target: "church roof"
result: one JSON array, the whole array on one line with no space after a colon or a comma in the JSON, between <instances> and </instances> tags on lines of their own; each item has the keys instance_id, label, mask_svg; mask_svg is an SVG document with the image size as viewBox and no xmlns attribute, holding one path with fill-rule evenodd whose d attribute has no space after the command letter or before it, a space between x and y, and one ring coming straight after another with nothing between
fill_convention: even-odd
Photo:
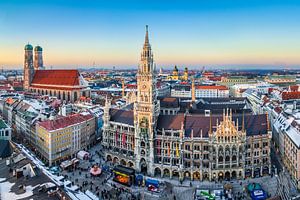
<instances>
[{"instance_id":1,"label":"church roof","mask_svg":"<svg viewBox=\"0 0 300 200\"><path fill-rule=\"evenodd\" d=\"M52 86L50 85L59 86L78 86L81 84L80 83L79 79L80 75L78 70L36 70L33 79L31 83L33 85L47 85Z\"/></svg>"}]
</instances>

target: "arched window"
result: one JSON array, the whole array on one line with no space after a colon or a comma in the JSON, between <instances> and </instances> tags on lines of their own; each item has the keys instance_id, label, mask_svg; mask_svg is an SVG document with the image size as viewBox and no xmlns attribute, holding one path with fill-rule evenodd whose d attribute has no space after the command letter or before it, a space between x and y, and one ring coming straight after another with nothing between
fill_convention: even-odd
<instances>
[{"instance_id":1,"label":"arched window","mask_svg":"<svg viewBox=\"0 0 300 200\"><path fill-rule=\"evenodd\" d=\"M230 161L230 157L228 156L225 157L225 162L226 162Z\"/></svg>"},{"instance_id":2,"label":"arched window","mask_svg":"<svg viewBox=\"0 0 300 200\"><path fill-rule=\"evenodd\" d=\"M223 162L223 156L219 156L218 160L219 162Z\"/></svg>"}]
</instances>

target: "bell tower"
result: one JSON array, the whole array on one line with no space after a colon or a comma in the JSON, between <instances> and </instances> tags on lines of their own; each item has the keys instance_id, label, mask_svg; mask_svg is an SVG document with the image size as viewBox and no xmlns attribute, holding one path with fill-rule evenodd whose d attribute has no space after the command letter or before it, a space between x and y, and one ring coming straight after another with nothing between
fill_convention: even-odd
<instances>
[{"instance_id":1,"label":"bell tower","mask_svg":"<svg viewBox=\"0 0 300 200\"><path fill-rule=\"evenodd\" d=\"M157 101L156 80L156 73L154 67L153 60L153 56L150 43L149 44L148 26L146 26L146 32L140 63L137 74L137 101L135 102L134 109L135 136L135 147L136 165L136 169L145 174L152 174L153 170L152 171L154 160L154 148L153 150L154 142L154 135L156 130L156 126L157 120L159 113L159 102Z\"/></svg>"},{"instance_id":2,"label":"bell tower","mask_svg":"<svg viewBox=\"0 0 300 200\"><path fill-rule=\"evenodd\" d=\"M32 45L28 44L27 44L24 49L25 50L24 61L24 80L23 87L25 91L29 90L30 85L33 78L34 73L33 60L33 49Z\"/></svg>"}]
</instances>

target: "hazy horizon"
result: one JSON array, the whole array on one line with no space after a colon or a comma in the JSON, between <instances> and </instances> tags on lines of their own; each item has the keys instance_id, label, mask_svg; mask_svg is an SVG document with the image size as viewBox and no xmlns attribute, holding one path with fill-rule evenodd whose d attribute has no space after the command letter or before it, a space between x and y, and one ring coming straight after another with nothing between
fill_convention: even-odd
<instances>
[{"instance_id":1,"label":"hazy horizon","mask_svg":"<svg viewBox=\"0 0 300 200\"><path fill-rule=\"evenodd\" d=\"M56 68L76 68L84 66L124 67L129 66L133 68L138 65L145 32L145 24L149 25L150 42L154 53L154 59L157 64L157 68L164 66L170 67L176 65L192 68L205 66L219 68L241 67L242 69L251 68L300 68L300 28L298 24L300 20L300 2L293 0L282 1L278 0L268 1L264 0L240 1L229 0L219 1L214 0L210 1L154 1L150 2L133 0L128 2L120 1L109 2L105 1L55 0L49 1L27 0L0 1L0 67L9 68L23 68L24 47L28 42L34 46L39 45L43 47L44 66Z\"/></svg>"}]
</instances>

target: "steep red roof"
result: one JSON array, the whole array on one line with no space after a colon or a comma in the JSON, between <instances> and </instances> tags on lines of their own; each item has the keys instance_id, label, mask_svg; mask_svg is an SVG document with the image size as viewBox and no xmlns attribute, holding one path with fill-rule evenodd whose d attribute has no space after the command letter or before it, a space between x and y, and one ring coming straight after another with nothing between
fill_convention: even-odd
<instances>
[{"instance_id":1,"label":"steep red roof","mask_svg":"<svg viewBox=\"0 0 300 200\"><path fill-rule=\"evenodd\" d=\"M294 92L283 92L282 95L282 100L299 99L300 99L300 90L299 92L297 91Z\"/></svg>"},{"instance_id":2,"label":"steep red roof","mask_svg":"<svg viewBox=\"0 0 300 200\"><path fill-rule=\"evenodd\" d=\"M297 85L291 85L293 86L289 86L289 90L293 92L299 91L299 86Z\"/></svg>"},{"instance_id":3,"label":"steep red roof","mask_svg":"<svg viewBox=\"0 0 300 200\"><path fill-rule=\"evenodd\" d=\"M31 84L35 85L36 84L45 85L49 85L68 86L78 86L79 84L79 78L80 74L79 74L78 70L36 70Z\"/></svg>"},{"instance_id":4,"label":"steep red roof","mask_svg":"<svg viewBox=\"0 0 300 200\"><path fill-rule=\"evenodd\" d=\"M93 115L89 114L84 115L82 114L76 113L78 114L69 115L65 117L61 116L53 120L48 120L40 122L38 122L38 125L44 128L49 131L51 131L63 128L76 124L89 120L93 118Z\"/></svg>"}]
</instances>

